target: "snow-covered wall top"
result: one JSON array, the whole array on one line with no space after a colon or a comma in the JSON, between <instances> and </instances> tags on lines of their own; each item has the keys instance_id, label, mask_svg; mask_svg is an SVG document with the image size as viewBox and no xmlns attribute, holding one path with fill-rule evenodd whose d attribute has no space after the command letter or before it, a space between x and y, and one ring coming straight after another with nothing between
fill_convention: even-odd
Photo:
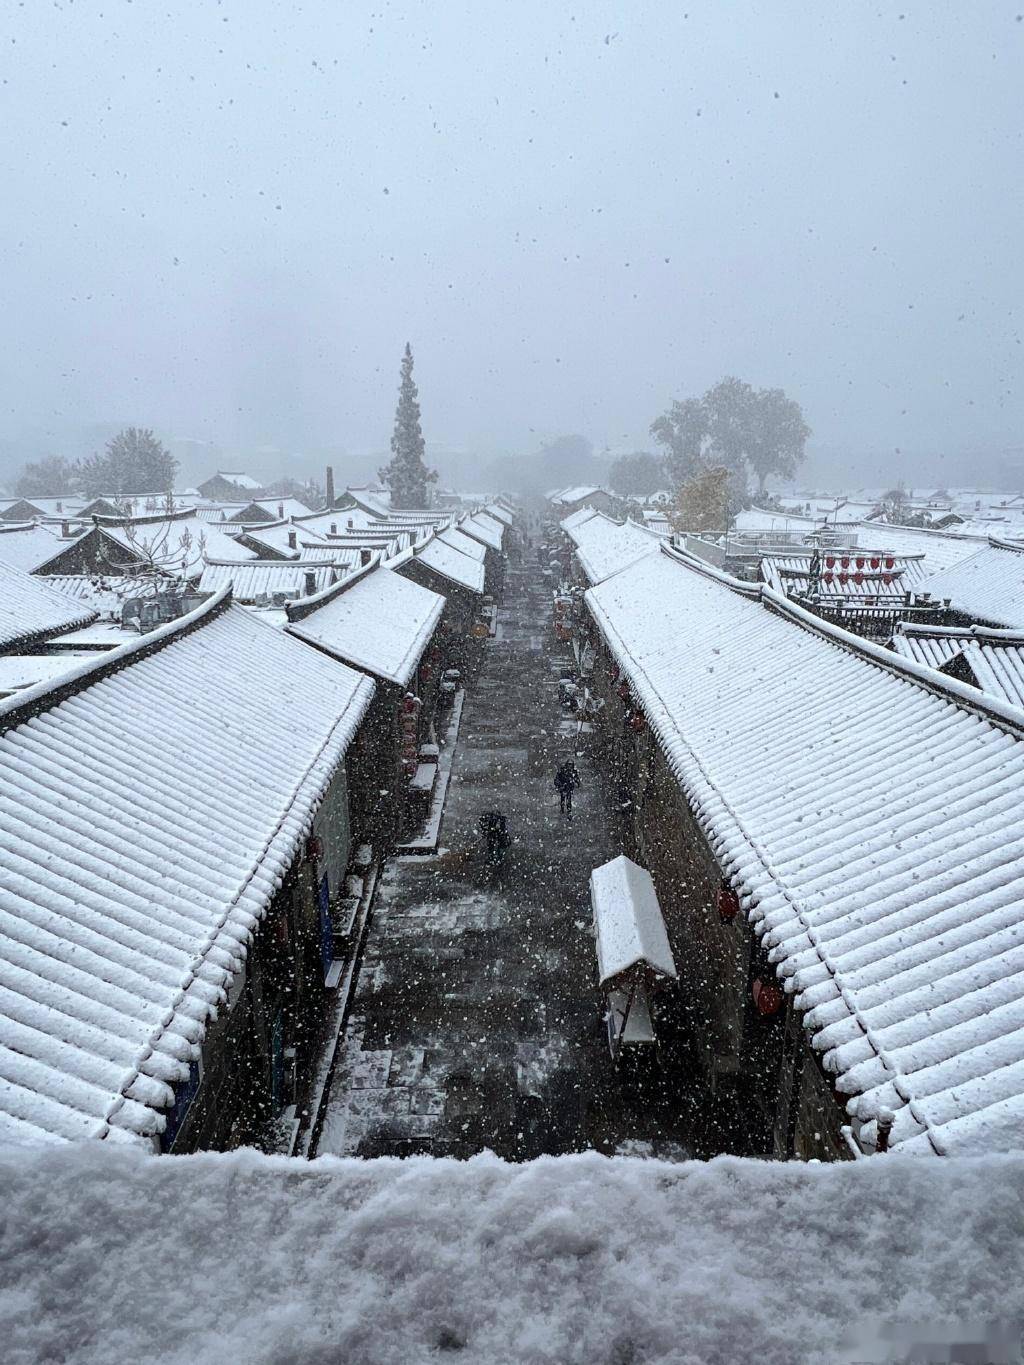
<instances>
[{"instance_id":1,"label":"snow-covered wall top","mask_svg":"<svg viewBox=\"0 0 1024 1365\"><path fill-rule=\"evenodd\" d=\"M587 591L588 605L757 932L764 935L777 968L855 1122L869 1125L885 1109L895 1111L892 1143L910 1151L975 1152L1016 1147L1024 1112L1024 829L1019 795L1024 788L1024 712L1003 706L1004 720L965 707L959 698L983 694L922 669L923 683L900 671L915 668L832 629L776 598L771 611L758 598L768 590L734 588L724 576L691 566L665 549Z\"/></svg>"},{"instance_id":2,"label":"snow-covered wall top","mask_svg":"<svg viewBox=\"0 0 1024 1365\"><path fill-rule=\"evenodd\" d=\"M676 1164L584 1154L508 1166L487 1155L462 1163L424 1158L301 1162L252 1154L151 1157L85 1145L0 1158L5 1217L0 1225L0 1324L6 1365L64 1361L87 1365L150 1361L166 1365L279 1365L285 1361L412 1365L452 1359L467 1365L836 1365L846 1362L955 1359L949 1343L974 1341L977 1360L1009 1361L1024 1311L1024 1279L1017 1273L1024 1192L1024 1159L912 1162L890 1156L833 1165L720 1160Z\"/></svg>"},{"instance_id":3,"label":"snow-covered wall top","mask_svg":"<svg viewBox=\"0 0 1024 1365\"><path fill-rule=\"evenodd\" d=\"M253 931L286 873L373 694L373 682L264 624L244 609L215 598L191 616L80 669L77 691L24 720L27 693L0 705L0 722L17 721L0 736L0 805L5 833L0 856L0 1142L33 1137L51 1140L149 1135L162 1132L174 1082L186 1079L209 1020L224 1001L227 984L244 959ZM49 699L40 687L36 708Z\"/></svg>"}]
</instances>

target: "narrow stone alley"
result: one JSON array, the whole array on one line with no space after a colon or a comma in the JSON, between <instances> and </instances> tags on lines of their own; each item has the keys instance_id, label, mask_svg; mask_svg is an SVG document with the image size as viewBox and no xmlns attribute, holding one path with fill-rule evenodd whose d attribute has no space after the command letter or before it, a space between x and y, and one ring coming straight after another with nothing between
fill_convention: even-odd
<instances>
[{"instance_id":1,"label":"narrow stone alley","mask_svg":"<svg viewBox=\"0 0 1024 1365\"><path fill-rule=\"evenodd\" d=\"M668 1098L663 1081L650 1090L612 1068L596 980L588 882L591 868L621 852L617 813L609 809L597 765L586 752L575 757L583 779L572 820L560 813L552 775L561 758L574 751L574 739L562 735L557 683L564 657L552 636L550 587L537 569L510 569L496 637L488 643L480 675L469 685L437 856L393 857L383 871L352 1008L324 1111L317 1153L369 1156L427 1153L465 1157L486 1148L514 1161L590 1147L680 1156L689 1121L678 1091ZM501 869L489 869L482 858L476 821L492 808L505 813L513 841Z\"/></svg>"}]
</instances>

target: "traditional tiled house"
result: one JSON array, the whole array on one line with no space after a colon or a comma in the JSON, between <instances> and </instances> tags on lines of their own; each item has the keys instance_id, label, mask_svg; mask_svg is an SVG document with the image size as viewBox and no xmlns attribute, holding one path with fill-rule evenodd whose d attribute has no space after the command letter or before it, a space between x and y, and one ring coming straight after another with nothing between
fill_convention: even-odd
<instances>
[{"instance_id":1,"label":"traditional tiled house","mask_svg":"<svg viewBox=\"0 0 1024 1365\"><path fill-rule=\"evenodd\" d=\"M781 1156L842 1156L890 1147L909 1152L975 1153L1018 1146L1024 1103L1024 711L830 626L764 586L739 583L666 546L592 588L586 594L597 650L594 685L605 701L602 727L628 812L628 851L654 875L706 1075L719 1101L733 1104L746 1150Z\"/></svg>"},{"instance_id":2,"label":"traditional tiled house","mask_svg":"<svg viewBox=\"0 0 1024 1365\"><path fill-rule=\"evenodd\" d=\"M445 632L449 665L464 672L476 662L477 651L473 642L473 629L480 621L485 579L484 564L433 535L427 540L402 552L387 562L394 571L444 597L447 602L441 624Z\"/></svg>"},{"instance_id":3,"label":"traditional tiled house","mask_svg":"<svg viewBox=\"0 0 1024 1365\"><path fill-rule=\"evenodd\" d=\"M290 1103L301 1102L303 1081L323 1017L333 944L332 923L350 844L346 763L374 692L372 681L260 622L222 592L184 618L0 704L0 791L5 835L0 847L0 1140L137 1140L161 1150L184 1151L254 1140Z\"/></svg>"},{"instance_id":4,"label":"traditional tiled house","mask_svg":"<svg viewBox=\"0 0 1024 1365\"><path fill-rule=\"evenodd\" d=\"M287 604L288 632L331 657L368 674L379 684L365 728L372 748L371 764L376 774L377 805L371 817L370 842L386 847L406 823L408 785L417 773L420 745L429 739L439 697L439 684L450 659L445 634L439 630L446 599L393 571L374 559L320 594Z\"/></svg>"}]
</instances>

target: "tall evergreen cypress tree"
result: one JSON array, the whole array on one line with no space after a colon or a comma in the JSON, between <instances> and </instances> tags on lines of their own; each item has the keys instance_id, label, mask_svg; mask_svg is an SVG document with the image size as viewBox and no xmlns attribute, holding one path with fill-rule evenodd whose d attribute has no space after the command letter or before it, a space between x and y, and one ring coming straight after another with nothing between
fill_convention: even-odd
<instances>
[{"instance_id":1,"label":"tall evergreen cypress tree","mask_svg":"<svg viewBox=\"0 0 1024 1365\"><path fill-rule=\"evenodd\" d=\"M379 477L390 487L392 508L426 508L428 504L428 484L437 481L437 471L427 469L424 461L425 443L422 433L417 388L412 378L413 358L410 346L407 342L401 366L401 382L391 445L392 459L388 465L379 470Z\"/></svg>"}]
</instances>

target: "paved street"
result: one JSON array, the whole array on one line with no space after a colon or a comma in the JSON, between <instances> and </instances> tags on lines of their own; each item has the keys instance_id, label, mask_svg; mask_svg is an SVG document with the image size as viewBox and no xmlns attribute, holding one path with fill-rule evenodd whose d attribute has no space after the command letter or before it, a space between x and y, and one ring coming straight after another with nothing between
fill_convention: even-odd
<instances>
[{"instance_id":1,"label":"paved street","mask_svg":"<svg viewBox=\"0 0 1024 1365\"><path fill-rule=\"evenodd\" d=\"M552 640L549 591L538 572L510 570L497 638L489 643L480 676L469 686L438 856L394 858L385 866L351 1016L328 1100L318 1152L370 1156L419 1152L464 1157L487 1147L512 1160L588 1147L680 1154L691 1115L683 1091L616 1075L610 1063L595 976L588 895L589 869L620 852L616 816L605 807L602 783L586 755L575 759L584 779L572 821L559 813L552 772L573 743L559 736L558 674L562 658ZM503 867L495 874L481 863L476 823L490 808L505 812L514 839Z\"/></svg>"}]
</instances>

